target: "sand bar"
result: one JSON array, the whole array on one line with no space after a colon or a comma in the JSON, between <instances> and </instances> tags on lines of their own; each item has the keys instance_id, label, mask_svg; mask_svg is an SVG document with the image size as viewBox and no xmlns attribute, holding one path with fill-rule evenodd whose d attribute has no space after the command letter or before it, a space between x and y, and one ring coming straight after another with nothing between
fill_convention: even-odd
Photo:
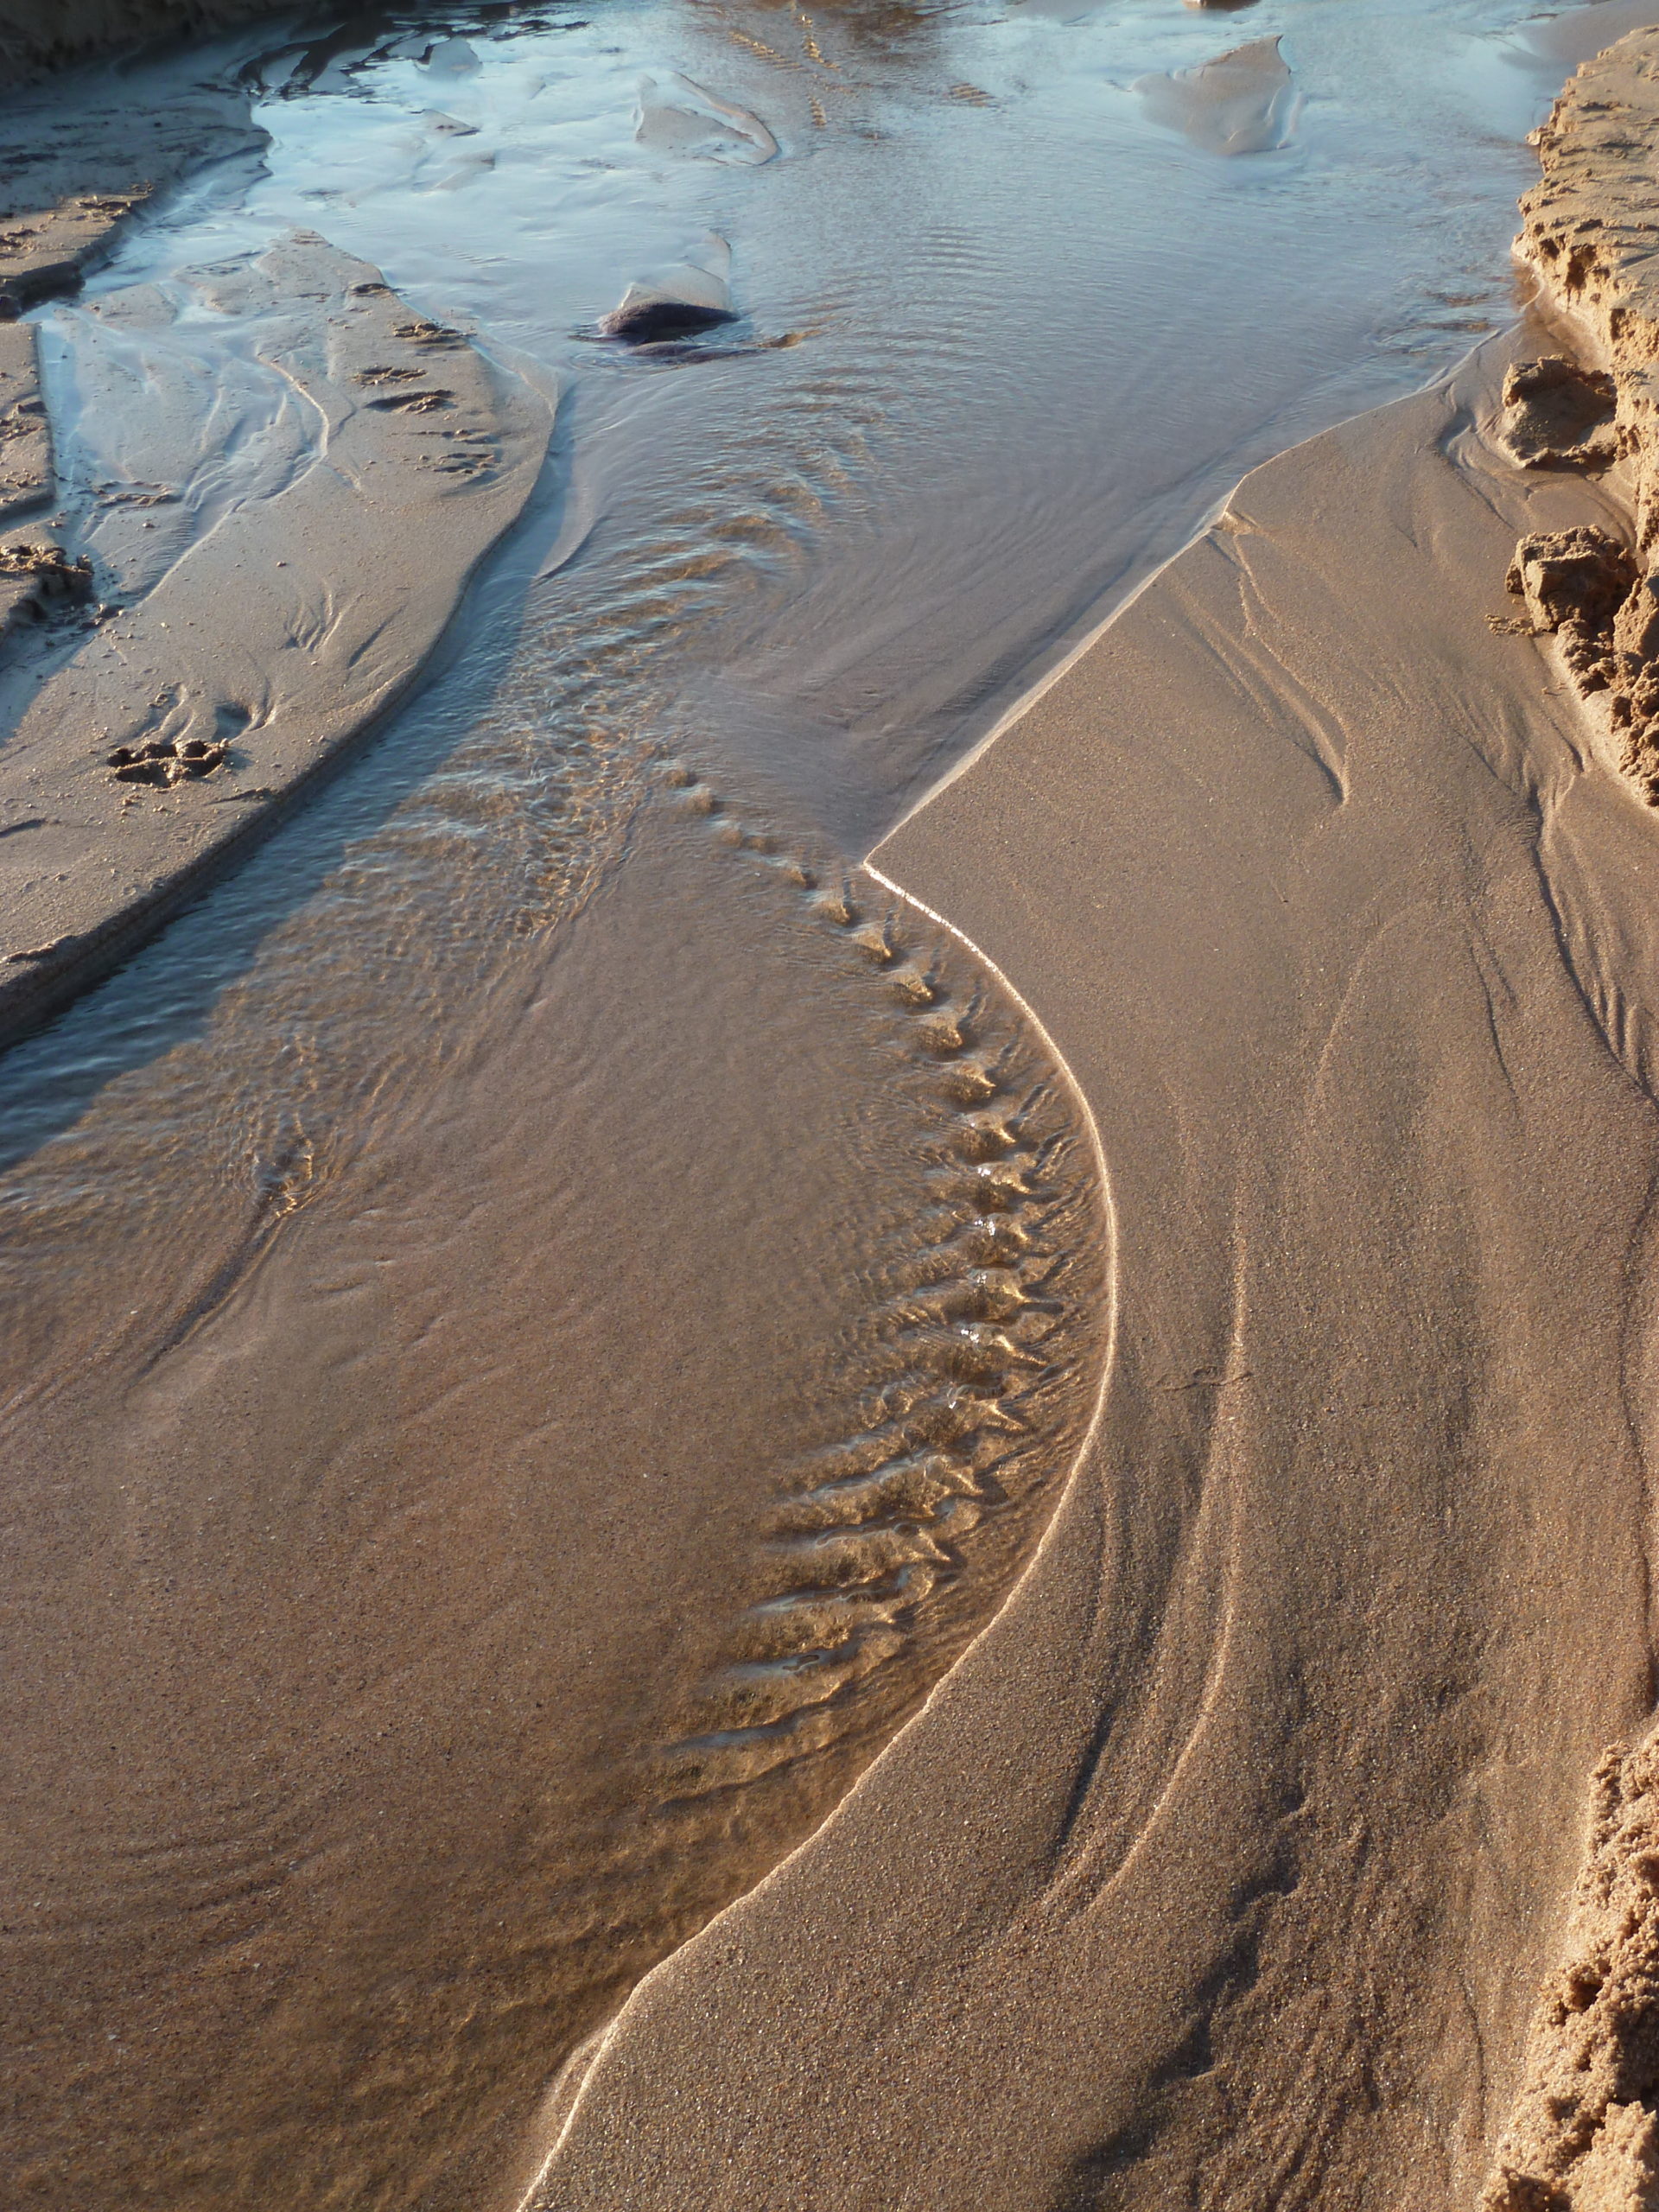
<instances>
[{"instance_id":1,"label":"sand bar","mask_svg":"<svg viewBox=\"0 0 1659 2212\"><path fill-rule=\"evenodd\" d=\"M451 330L412 313L373 269L301 232L260 257L201 280L210 305L266 316L268 356L315 409L319 425L313 461L277 496L230 510L130 613L109 624L44 686L0 749L0 1032L37 1020L155 925L299 787L402 697L443 632L476 563L519 514L540 471L551 425L550 404Z\"/></svg>"},{"instance_id":2,"label":"sand bar","mask_svg":"<svg viewBox=\"0 0 1659 2212\"><path fill-rule=\"evenodd\" d=\"M1023 715L877 851L874 865L978 943L1042 1014L1096 1116L1112 1179L1120 1325L1103 1426L1031 1571L1001 1616L810 1845L636 1993L569 2108L539 2205L846 2207L1472 2202L1518 2079L1528 2016L1571 1889L1590 1767L1649 1700L1643 1392L1659 1131L1649 1096L1659 861L1647 812L1594 762L1579 712L1531 639L1488 626L1516 534L1605 514L1593 485L1516 470L1491 442L1502 348L1447 385L1330 433L1248 477L1226 512Z\"/></svg>"}]
</instances>

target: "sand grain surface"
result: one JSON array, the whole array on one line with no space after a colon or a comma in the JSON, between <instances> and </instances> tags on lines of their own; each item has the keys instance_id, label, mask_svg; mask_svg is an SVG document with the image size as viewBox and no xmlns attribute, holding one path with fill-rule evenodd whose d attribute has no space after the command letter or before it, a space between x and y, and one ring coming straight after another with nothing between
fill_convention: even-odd
<instances>
[{"instance_id":1,"label":"sand grain surface","mask_svg":"<svg viewBox=\"0 0 1659 2212\"><path fill-rule=\"evenodd\" d=\"M1607 1739L1640 1721L1649 1700L1647 1536L1656 1122L1649 1095L1659 861L1647 814L1592 763L1577 710L1531 640L1487 626L1516 531L1594 518L1594 487L1517 472L1492 442L1502 348L1451 385L1319 438L1248 478L1225 513L1023 715L876 852L878 868L967 931L1041 1012L1096 1115L1112 1180L1120 1323L1103 1426L1027 1579L991 1628L807 1849L642 1986L586 2077L538 2206L745 2207L1446 2206L1473 2202L1518 2080L1527 2018L1572 1885L1585 1780Z\"/></svg>"}]
</instances>

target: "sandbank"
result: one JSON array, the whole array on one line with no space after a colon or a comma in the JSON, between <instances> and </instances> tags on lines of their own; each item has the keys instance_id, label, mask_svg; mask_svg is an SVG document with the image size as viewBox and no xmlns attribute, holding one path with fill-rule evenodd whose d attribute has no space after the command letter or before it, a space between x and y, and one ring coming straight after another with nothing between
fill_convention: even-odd
<instances>
[{"instance_id":1,"label":"sandbank","mask_svg":"<svg viewBox=\"0 0 1659 2212\"><path fill-rule=\"evenodd\" d=\"M262 348L315 410L320 426L311 462L277 495L232 509L132 609L109 621L40 690L0 748L0 1033L39 1018L153 927L300 787L403 697L445 630L476 563L520 513L540 471L552 422L550 402L451 330L413 314L372 268L298 232L248 266L209 273L200 288L219 311L263 314Z\"/></svg>"},{"instance_id":2,"label":"sandbank","mask_svg":"<svg viewBox=\"0 0 1659 2212\"><path fill-rule=\"evenodd\" d=\"M35 328L0 321L0 518L13 543L0 584L0 653L9 630L26 643L34 618L74 614L96 631L76 652L0 696L0 1040L40 1020L117 961L404 695L443 634L481 557L521 513L543 462L553 416L550 397L402 302L373 269L305 232L277 244L252 266L204 273L195 289L209 310L262 319L258 352L300 394L314 429L308 464L276 493L230 511L132 607L98 607L93 576L68 574L41 511L57 494ZM133 218L168 189L219 162L255 156L263 141L243 92L163 61L90 98L89 84L42 86L11 106L0 129L9 182L0 207L0 290L21 305L78 288ZM153 289L129 311L168 315ZM126 295L99 300L100 315L120 315Z\"/></svg>"},{"instance_id":3,"label":"sandbank","mask_svg":"<svg viewBox=\"0 0 1659 2212\"><path fill-rule=\"evenodd\" d=\"M537 2208L1251 2206L1475 2202L1522 2082L1529 2018L1560 1948L1596 1759L1650 1708L1649 1510L1659 852L1646 805L1599 760L1580 703L1512 612L1502 580L1518 535L1618 518L1613 493L1578 474L1521 470L1497 442L1504 340L1443 385L1315 439L1249 476L1216 523L872 856L872 869L965 933L1039 1013L1094 1116L1110 1179L1117 1332L1101 1421L1034 1562L1005 1609L808 1846L645 1982L559 2099Z\"/></svg>"}]
</instances>

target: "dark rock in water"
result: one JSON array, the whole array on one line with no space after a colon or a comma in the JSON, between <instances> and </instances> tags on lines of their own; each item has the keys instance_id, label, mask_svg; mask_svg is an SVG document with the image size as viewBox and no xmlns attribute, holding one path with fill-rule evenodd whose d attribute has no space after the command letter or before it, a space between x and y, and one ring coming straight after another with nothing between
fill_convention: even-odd
<instances>
[{"instance_id":1,"label":"dark rock in water","mask_svg":"<svg viewBox=\"0 0 1659 2212\"><path fill-rule=\"evenodd\" d=\"M651 343L690 336L738 320L735 312L730 308L661 297L635 302L626 301L601 319L598 327L604 335L633 343Z\"/></svg>"},{"instance_id":2,"label":"dark rock in water","mask_svg":"<svg viewBox=\"0 0 1659 2212\"><path fill-rule=\"evenodd\" d=\"M1530 468L1607 467L1617 458L1613 377L1560 357L1549 356L1510 367L1503 382L1501 438L1519 465Z\"/></svg>"},{"instance_id":3,"label":"dark rock in water","mask_svg":"<svg viewBox=\"0 0 1659 2212\"><path fill-rule=\"evenodd\" d=\"M730 249L724 238L710 234L697 257L657 270L649 277L632 282L618 306L599 320L598 329L603 336L639 345L687 338L737 320L727 280L730 266Z\"/></svg>"}]
</instances>

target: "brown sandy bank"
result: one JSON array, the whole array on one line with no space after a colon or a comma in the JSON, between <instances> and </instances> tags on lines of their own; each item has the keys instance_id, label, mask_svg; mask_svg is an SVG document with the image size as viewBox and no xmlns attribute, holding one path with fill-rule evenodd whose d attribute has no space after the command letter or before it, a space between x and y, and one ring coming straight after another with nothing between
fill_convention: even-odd
<instances>
[{"instance_id":1,"label":"brown sandy bank","mask_svg":"<svg viewBox=\"0 0 1659 2212\"><path fill-rule=\"evenodd\" d=\"M0 1033L35 1018L115 959L290 795L404 695L442 635L479 560L519 514L540 471L552 422L549 402L450 330L414 315L372 269L300 232L249 267L203 273L197 289L218 311L262 315L261 350L308 401L319 424L313 459L278 495L232 509L129 613L108 623L45 683L0 747ZM168 312L147 289L99 302L105 315Z\"/></svg>"},{"instance_id":2,"label":"brown sandy bank","mask_svg":"<svg viewBox=\"0 0 1659 2212\"><path fill-rule=\"evenodd\" d=\"M1535 136L1543 177L1522 200L1523 230L1517 248L1536 273L1547 309L1568 328L1588 370L1546 362L1550 387L1514 393L1518 449L1537 466L1611 467L1629 524L1574 543L1554 539L1519 548L1512 588L1524 593L1529 619L1558 637L1561 664L1588 702L1609 759L1650 802L1659 804L1659 279L1653 252L1659 213L1659 31L1638 29L1585 63L1567 85L1548 122Z\"/></svg>"},{"instance_id":3,"label":"brown sandy bank","mask_svg":"<svg viewBox=\"0 0 1659 2212\"><path fill-rule=\"evenodd\" d=\"M1476 2200L1518 2082L1533 1993L1557 1951L1595 1759L1651 1700L1649 1535L1658 1124L1653 1104L1659 858L1648 812L1593 760L1580 714L1531 639L1490 626L1517 533L1615 517L1579 477L1524 474L1492 442L1501 345L1446 385L1321 436L1247 478L1223 518L874 855L874 867L982 946L1041 1014L1095 1115L1113 1182L1117 1344L1101 1427L1027 1578L991 1627L809 1846L640 1986L563 2117L537 2207L958 2208L1465 2206Z\"/></svg>"}]
</instances>

